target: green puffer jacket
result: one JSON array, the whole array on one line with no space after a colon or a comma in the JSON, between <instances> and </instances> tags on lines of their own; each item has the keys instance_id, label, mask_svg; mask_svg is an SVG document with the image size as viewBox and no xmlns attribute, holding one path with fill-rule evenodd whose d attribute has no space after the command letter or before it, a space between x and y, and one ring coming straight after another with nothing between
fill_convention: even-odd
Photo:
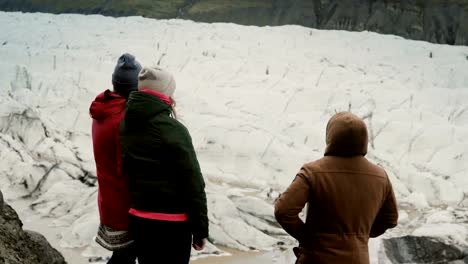
<instances>
[{"instance_id":1,"label":"green puffer jacket","mask_svg":"<svg viewBox=\"0 0 468 264\"><path fill-rule=\"evenodd\" d=\"M152 212L165 213L187 213L194 238L200 239L208 237L208 227L207 206L204 181L189 133L185 126L170 116L171 108L156 96L142 92L131 92L128 101L125 116L120 125L120 139L124 168L129 175L130 179L131 205L134 209Z\"/></svg>"}]
</instances>

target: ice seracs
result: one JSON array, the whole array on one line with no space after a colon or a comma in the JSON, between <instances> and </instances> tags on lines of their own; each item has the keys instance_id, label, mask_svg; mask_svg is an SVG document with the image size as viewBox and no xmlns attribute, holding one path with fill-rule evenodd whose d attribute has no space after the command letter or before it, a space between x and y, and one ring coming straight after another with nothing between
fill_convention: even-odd
<instances>
[{"instance_id":1,"label":"ice seracs","mask_svg":"<svg viewBox=\"0 0 468 264\"><path fill-rule=\"evenodd\" d=\"M131 52L145 65L161 65L176 75L179 88L175 96L180 103L178 111L182 120L190 129L207 184L213 243L244 250L272 248L284 239L268 215L269 205L292 180L302 164L323 156L326 120L337 111L350 110L365 119L371 135L368 158L385 167L391 179L401 206L407 217L401 219L401 227L387 236L408 234L423 236L451 237L453 243L463 243L461 236L466 233L466 223L460 221L468 200L468 74L468 48L431 44L368 32L320 31L297 26L267 27L248 27L231 24L207 24L176 20L152 20L139 17L117 18L98 16L7 13L0 12L0 39L9 43L0 47L0 161L0 185L7 200L17 201L29 196L36 213L52 218L54 224L68 227L61 239L64 246L86 246L88 254L101 254L91 242L96 223L95 173L91 150L89 104L96 94L111 86L111 74L116 58L124 52ZM442 211L450 205L451 212L434 217L433 212ZM209 252L216 254L223 251L210 246Z\"/></svg>"}]
</instances>

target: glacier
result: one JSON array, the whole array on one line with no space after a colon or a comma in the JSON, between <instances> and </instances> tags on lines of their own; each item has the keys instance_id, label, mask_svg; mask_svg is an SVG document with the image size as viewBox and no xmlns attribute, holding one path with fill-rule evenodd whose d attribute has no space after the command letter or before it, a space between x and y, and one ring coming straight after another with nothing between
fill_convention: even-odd
<instances>
[{"instance_id":1,"label":"glacier","mask_svg":"<svg viewBox=\"0 0 468 264\"><path fill-rule=\"evenodd\" d=\"M288 186L303 163L319 158L324 154L326 122L336 112L349 110L363 118L368 125L370 137L368 158L385 168L395 189L400 211L399 227L386 233L384 237L408 235L437 237L463 247L468 246L468 100L468 47L439 45L369 32L324 31L297 26L259 27L220 23L210 24L179 20L157 20L138 17L113 18L96 15L57 15L34 13L0 12L0 162L0 189L19 212L27 228L46 231L64 253L68 249L78 250L83 257L97 260L110 254L92 241L99 223L96 199L97 187L90 134L91 120L88 111L90 103L98 93L111 88L111 75L117 58L124 52L133 53L143 65L163 67L174 74L177 82L176 98L178 114L191 133L206 182L210 223L210 243L205 251L195 254L193 258L230 254L228 248L243 251L273 251L268 254L277 263L288 262L280 251L295 244L273 220L273 200ZM386 263L382 255L382 240L376 239L370 242L371 263ZM68 259L70 264L86 263L76 259Z\"/></svg>"}]
</instances>

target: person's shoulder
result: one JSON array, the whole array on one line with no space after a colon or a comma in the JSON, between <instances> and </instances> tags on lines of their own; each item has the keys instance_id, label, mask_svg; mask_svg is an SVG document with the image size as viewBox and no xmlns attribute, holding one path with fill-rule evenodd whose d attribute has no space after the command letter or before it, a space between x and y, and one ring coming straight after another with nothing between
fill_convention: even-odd
<instances>
[{"instance_id":1,"label":"person's shoulder","mask_svg":"<svg viewBox=\"0 0 468 264\"><path fill-rule=\"evenodd\" d=\"M184 124L178 120L168 115L162 115L162 116L158 118L160 119L159 121L160 123L164 123L166 129L170 129L173 133L184 133L182 134L188 133L188 130Z\"/></svg>"},{"instance_id":2,"label":"person's shoulder","mask_svg":"<svg viewBox=\"0 0 468 264\"><path fill-rule=\"evenodd\" d=\"M105 101L118 99L127 101L126 100L123 96L122 96L117 93L114 92L108 89L106 89L100 93L95 97L95 101Z\"/></svg>"},{"instance_id":3,"label":"person's shoulder","mask_svg":"<svg viewBox=\"0 0 468 264\"><path fill-rule=\"evenodd\" d=\"M177 119L171 117L171 118L173 121L175 127L181 131L185 132L183 133L188 133L188 129L187 128L182 122Z\"/></svg>"},{"instance_id":4,"label":"person's shoulder","mask_svg":"<svg viewBox=\"0 0 468 264\"><path fill-rule=\"evenodd\" d=\"M305 173L309 175L314 173L315 172L319 172L323 170L326 165L326 157L323 157L306 163L302 166L301 170L305 172Z\"/></svg>"},{"instance_id":5,"label":"person's shoulder","mask_svg":"<svg viewBox=\"0 0 468 264\"><path fill-rule=\"evenodd\" d=\"M164 116L163 119L158 122L157 127L161 130L162 136L164 136L166 140L171 141L182 141L191 140L190 134L188 130L185 125L176 119L173 118L169 116Z\"/></svg>"},{"instance_id":6,"label":"person's shoulder","mask_svg":"<svg viewBox=\"0 0 468 264\"><path fill-rule=\"evenodd\" d=\"M367 164L366 169L369 174L371 174L384 177L388 177L386 172L382 164L378 163L375 163L366 159L365 160Z\"/></svg>"},{"instance_id":7,"label":"person's shoulder","mask_svg":"<svg viewBox=\"0 0 468 264\"><path fill-rule=\"evenodd\" d=\"M313 160L304 164L303 166L310 167L308 168L315 169L319 169L325 165L329 162L329 157L327 156L323 156L323 157Z\"/></svg>"}]
</instances>

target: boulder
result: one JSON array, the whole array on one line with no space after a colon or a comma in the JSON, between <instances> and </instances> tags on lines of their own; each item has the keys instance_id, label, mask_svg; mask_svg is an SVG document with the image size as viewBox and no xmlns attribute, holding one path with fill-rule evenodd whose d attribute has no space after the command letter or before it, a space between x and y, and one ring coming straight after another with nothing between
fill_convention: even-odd
<instances>
[{"instance_id":1,"label":"boulder","mask_svg":"<svg viewBox=\"0 0 468 264\"><path fill-rule=\"evenodd\" d=\"M441 239L431 237L417 236L404 236L400 237L396 237L382 240L386 256L392 263L446 263L459 264L468 263L468 248L464 248L456 245L450 244Z\"/></svg>"},{"instance_id":2,"label":"boulder","mask_svg":"<svg viewBox=\"0 0 468 264\"><path fill-rule=\"evenodd\" d=\"M22 223L14 209L4 202L2 195L0 191L0 264L66 264L64 257L48 243L44 236L38 233L30 231L26 231L22 229Z\"/></svg>"}]
</instances>

